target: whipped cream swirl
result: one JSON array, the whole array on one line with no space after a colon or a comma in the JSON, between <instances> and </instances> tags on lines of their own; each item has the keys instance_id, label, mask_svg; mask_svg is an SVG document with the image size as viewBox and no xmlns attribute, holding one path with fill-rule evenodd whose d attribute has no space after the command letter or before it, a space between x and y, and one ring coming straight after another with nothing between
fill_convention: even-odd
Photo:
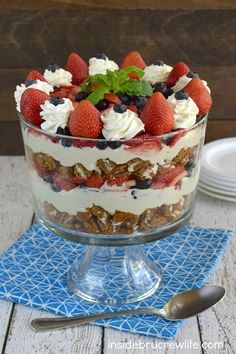
<instances>
[{"instance_id":1,"label":"whipped cream swirl","mask_svg":"<svg viewBox=\"0 0 236 354\"><path fill-rule=\"evenodd\" d=\"M108 59L108 57L105 58L107 59L102 59L94 57L93 57L89 59L89 75L102 74L106 74L107 70L114 71L119 69L118 65L113 61Z\"/></svg>"},{"instance_id":2,"label":"whipped cream swirl","mask_svg":"<svg viewBox=\"0 0 236 354\"><path fill-rule=\"evenodd\" d=\"M186 86L190 83L193 78L186 76L188 75L184 75L180 77L176 83L172 88L174 92L180 91L181 90L185 88L185 86ZM207 81L203 80L201 80L204 85L210 94L211 92L211 91L209 87L208 86Z\"/></svg>"},{"instance_id":3,"label":"whipped cream swirl","mask_svg":"<svg viewBox=\"0 0 236 354\"><path fill-rule=\"evenodd\" d=\"M147 81L151 84L159 83L161 82L165 82L168 76L172 69L172 67L165 64L163 65L155 65L154 64L147 66L144 70L144 76L140 79L143 80Z\"/></svg>"},{"instance_id":4,"label":"whipped cream swirl","mask_svg":"<svg viewBox=\"0 0 236 354\"><path fill-rule=\"evenodd\" d=\"M37 89L44 92L49 95L51 91L52 93L53 91L53 87L46 82L38 80L37 79L35 84L34 82L32 85L26 87L24 83L21 84L16 86L16 89L14 93L14 97L16 102L16 108L18 112L21 112L20 104L22 95L26 89L31 88Z\"/></svg>"},{"instance_id":5,"label":"whipped cream swirl","mask_svg":"<svg viewBox=\"0 0 236 354\"><path fill-rule=\"evenodd\" d=\"M72 74L68 71L65 70L61 68L51 71L47 69L46 69L44 73L44 77L49 83L51 85L55 87L59 87L64 85L67 86L71 85L72 81Z\"/></svg>"},{"instance_id":6,"label":"whipped cream swirl","mask_svg":"<svg viewBox=\"0 0 236 354\"><path fill-rule=\"evenodd\" d=\"M44 101L46 102L40 106L43 109L40 113L40 115L44 121L41 125L41 129L47 131L51 133L56 133L59 127L64 128L67 124L70 113L74 110L73 103L69 100L71 99L63 98L64 103L56 105L56 106L48 100Z\"/></svg>"},{"instance_id":7,"label":"whipped cream swirl","mask_svg":"<svg viewBox=\"0 0 236 354\"><path fill-rule=\"evenodd\" d=\"M186 99L177 100L175 97L175 94L170 95L167 100L168 101L172 109L174 114L175 124L174 128L176 129L181 128L188 128L195 124L197 115L199 112L199 110L197 106L190 96Z\"/></svg>"},{"instance_id":8,"label":"whipped cream swirl","mask_svg":"<svg viewBox=\"0 0 236 354\"><path fill-rule=\"evenodd\" d=\"M102 132L104 137L108 140L126 139L130 139L134 137L138 133L144 129L144 125L143 123L136 113L128 109L123 113L117 113L111 108L106 114L101 116L101 119L104 124Z\"/></svg>"}]
</instances>

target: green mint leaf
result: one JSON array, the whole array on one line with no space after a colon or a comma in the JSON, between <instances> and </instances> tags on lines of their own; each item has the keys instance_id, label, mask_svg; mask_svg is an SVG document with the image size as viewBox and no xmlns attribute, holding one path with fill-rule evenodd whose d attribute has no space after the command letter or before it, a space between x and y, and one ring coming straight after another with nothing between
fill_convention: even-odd
<instances>
[{"instance_id":1,"label":"green mint leaf","mask_svg":"<svg viewBox=\"0 0 236 354\"><path fill-rule=\"evenodd\" d=\"M109 88L108 88L104 86L105 87L101 87L97 89L90 94L87 99L93 104L95 105L101 100L104 98L104 94L108 92L109 92Z\"/></svg>"},{"instance_id":2,"label":"green mint leaf","mask_svg":"<svg viewBox=\"0 0 236 354\"><path fill-rule=\"evenodd\" d=\"M131 66L124 68L119 71L119 75L120 77L124 76L127 77L129 73L133 72L138 76L136 77L140 78L144 75L144 71L142 69L138 68L135 66Z\"/></svg>"},{"instance_id":3,"label":"green mint leaf","mask_svg":"<svg viewBox=\"0 0 236 354\"><path fill-rule=\"evenodd\" d=\"M146 81L141 81L129 79L131 80L127 81L122 87L120 92L125 93L131 96L151 96L153 93L152 86Z\"/></svg>"}]
</instances>

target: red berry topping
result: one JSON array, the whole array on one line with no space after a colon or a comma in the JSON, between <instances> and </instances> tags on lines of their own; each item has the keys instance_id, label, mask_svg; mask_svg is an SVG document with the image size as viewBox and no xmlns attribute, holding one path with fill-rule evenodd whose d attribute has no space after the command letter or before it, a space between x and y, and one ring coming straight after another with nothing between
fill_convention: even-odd
<instances>
[{"instance_id":1,"label":"red berry topping","mask_svg":"<svg viewBox=\"0 0 236 354\"><path fill-rule=\"evenodd\" d=\"M130 66L135 66L143 70L146 66L146 64L141 56L138 52L134 51L129 53L128 53L123 60L122 65L121 63L121 68L124 68ZM133 79L138 79L137 75L133 72L128 75L128 76Z\"/></svg>"},{"instance_id":2,"label":"red berry topping","mask_svg":"<svg viewBox=\"0 0 236 354\"><path fill-rule=\"evenodd\" d=\"M137 105L128 105L127 108L128 109L136 113L137 114L138 114L138 110L136 106Z\"/></svg>"},{"instance_id":3,"label":"red berry topping","mask_svg":"<svg viewBox=\"0 0 236 354\"><path fill-rule=\"evenodd\" d=\"M107 180L107 184L110 185L116 185L121 186L121 185L129 180L129 176L116 176L118 177L108 178Z\"/></svg>"},{"instance_id":4,"label":"red berry topping","mask_svg":"<svg viewBox=\"0 0 236 354\"><path fill-rule=\"evenodd\" d=\"M53 97L66 98L67 98L68 94L67 90L66 90L62 88L62 89L55 91L49 94Z\"/></svg>"},{"instance_id":5,"label":"red berry topping","mask_svg":"<svg viewBox=\"0 0 236 354\"><path fill-rule=\"evenodd\" d=\"M104 178L102 176L98 175L92 175L86 179L84 183L87 187L96 188L100 188L104 183Z\"/></svg>"},{"instance_id":6,"label":"red berry topping","mask_svg":"<svg viewBox=\"0 0 236 354\"><path fill-rule=\"evenodd\" d=\"M38 80L46 82L46 80L43 75L39 72L35 70L31 70L33 71L30 71L26 78L25 82L29 80Z\"/></svg>"},{"instance_id":7,"label":"red berry topping","mask_svg":"<svg viewBox=\"0 0 236 354\"><path fill-rule=\"evenodd\" d=\"M43 121L40 115L41 109L40 105L42 105L46 100L50 100L50 96L43 92L37 89L29 88L27 89L26 89L22 95L21 100L21 112L24 117L31 123L35 125L39 126Z\"/></svg>"},{"instance_id":8,"label":"red berry topping","mask_svg":"<svg viewBox=\"0 0 236 354\"><path fill-rule=\"evenodd\" d=\"M207 113L210 109L212 105L212 99L210 94L205 86L202 82L198 77L192 79L189 83L184 89L189 95L193 100L195 102L199 109L199 115L203 115Z\"/></svg>"},{"instance_id":9,"label":"red berry topping","mask_svg":"<svg viewBox=\"0 0 236 354\"><path fill-rule=\"evenodd\" d=\"M112 93L106 93L104 96L105 99L111 103L117 104L121 103L121 102L120 98L116 95Z\"/></svg>"},{"instance_id":10,"label":"red berry topping","mask_svg":"<svg viewBox=\"0 0 236 354\"><path fill-rule=\"evenodd\" d=\"M70 131L73 136L89 138L98 138L101 134L103 125L102 124L99 111L87 100L81 100L76 106L75 110L71 114L69 119L69 123L68 123Z\"/></svg>"},{"instance_id":11,"label":"red berry topping","mask_svg":"<svg viewBox=\"0 0 236 354\"><path fill-rule=\"evenodd\" d=\"M180 77L186 74L190 71L189 67L183 62L180 62L176 63L172 70L169 74L166 81L166 86L169 88L173 87L176 84Z\"/></svg>"},{"instance_id":12,"label":"red berry topping","mask_svg":"<svg viewBox=\"0 0 236 354\"><path fill-rule=\"evenodd\" d=\"M166 133L170 131L174 128L174 117L173 112L169 104L163 95L159 92L155 92L149 99L142 111L140 116L142 120L145 125L145 131L150 134L154 135L158 135Z\"/></svg>"},{"instance_id":13,"label":"red berry topping","mask_svg":"<svg viewBox=\"0 0 236 354\"><path fill-rule=\"evenodd\" d=\"M175 185L180 179L184 177L187 173L185 170L185 168L182 164L171 169L167 172L162 174L157 173L157 174L154 179L154 185L157 184L168 186Z\"/></svg>"},{"instance_id":14,"label":"red berry topping","mask_svg":"<svg viewBox=\"0 0 236 354\"><path fill-rule=\"evenodd\" d=\"M86 62L77 54L75 53L71 53L67 59L67 62L65 68L68 71L72 74L72 83L75 84L79 84L84 81L84 80L88 75L88 66Z\"/></svg>"}]
</instances>

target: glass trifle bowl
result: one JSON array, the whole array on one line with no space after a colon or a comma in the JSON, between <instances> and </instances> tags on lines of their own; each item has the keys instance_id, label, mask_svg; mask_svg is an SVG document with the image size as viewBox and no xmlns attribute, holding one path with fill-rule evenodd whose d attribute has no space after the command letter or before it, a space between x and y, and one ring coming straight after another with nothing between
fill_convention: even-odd
<instances>
[{"instance_id":1,"label":"glass trifle bowl","mask_svg":"<svg viewBox=\"0 0 236 354\"><path fill-rule=\"evenodd\" d=\"M68 284L74 293L87 300L112 305L117 305L141 300L154 293L161 283L161 273L157 265L144 254L141 245L147 242L158 240L172 233L189 221L194 207L196 190L199 176L201 154L204 141L207 115L198 120L191 128L178 130L158 136L141 135L129 140L109 141L105 139L88 139L49 133L30 124L19 113L33 196L35 213L38 219L46 228L63 237L76 242L87 244L86 252L78 258L68 273Z\"/></svg>"}]
</instances>

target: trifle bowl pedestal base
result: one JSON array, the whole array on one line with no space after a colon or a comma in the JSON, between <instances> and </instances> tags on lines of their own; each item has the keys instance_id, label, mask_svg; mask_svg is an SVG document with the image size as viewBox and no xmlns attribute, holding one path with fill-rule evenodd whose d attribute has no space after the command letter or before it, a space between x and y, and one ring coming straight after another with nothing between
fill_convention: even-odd
<instances>
[{"instance_id":1,"label":"trifle bowl pedestal base","mask_svg":"<svg viewBox=\"0 0 236 354\"><path fill-rule=\"evenodd\" d=\"M113 306L126 304L141 300L153 294L159 286L161 281L161 273L159 267L144 254L141 246L134 246L112 247L93 246L89 246L86 253L78 261L74 263L69 272L68 277L68 284L70 289L77 295L86 300L102 304Z\"/></svg>"}]
</instances>

